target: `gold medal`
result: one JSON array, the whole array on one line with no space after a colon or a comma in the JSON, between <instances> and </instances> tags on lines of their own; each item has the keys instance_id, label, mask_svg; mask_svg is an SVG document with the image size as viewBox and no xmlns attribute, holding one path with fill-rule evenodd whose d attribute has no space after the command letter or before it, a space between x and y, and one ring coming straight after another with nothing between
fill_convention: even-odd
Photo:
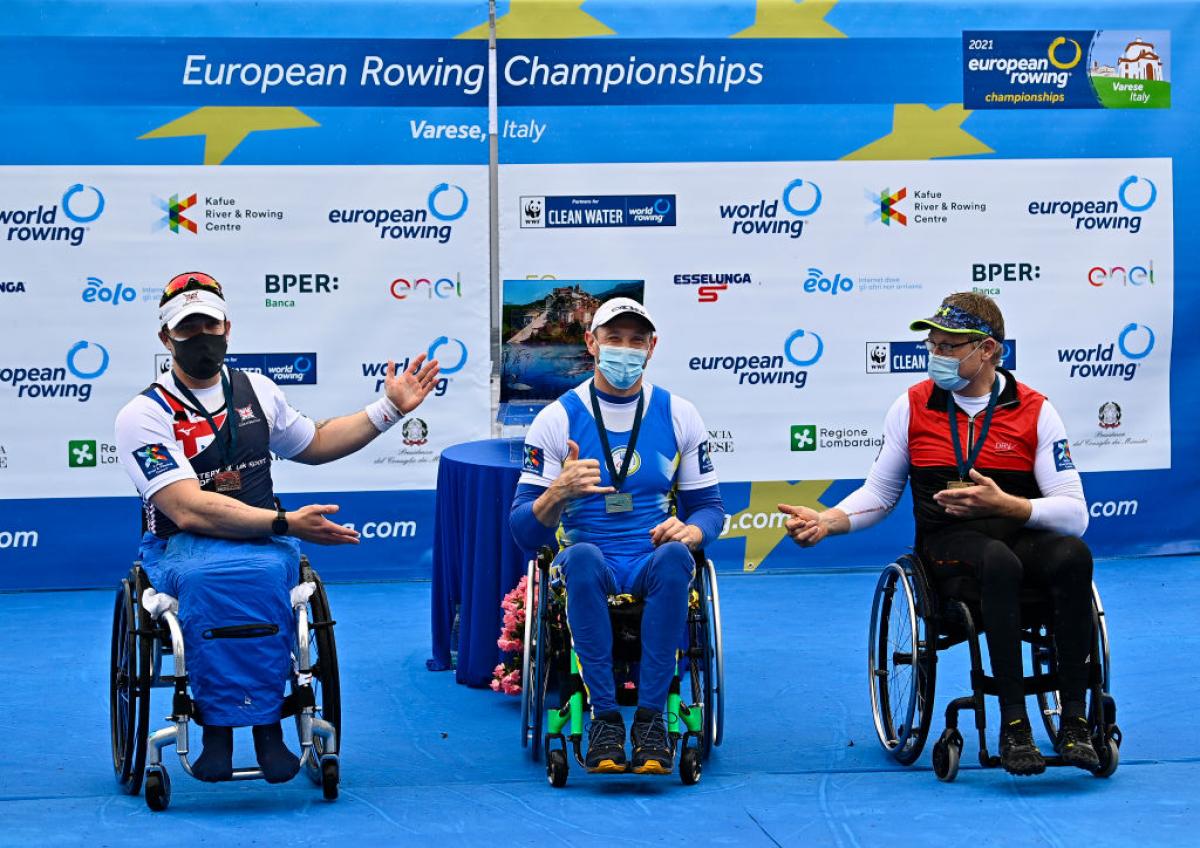
<instances>
[{"instance_id":1,"label":"gold medal","mask_svg":"<svg viewBox=\"0 0 1200 848\"><path fill-rule=\"evenodd\" d=\"M973 482L960 480L949 480L946 484L945 488L949 490L969 488L975 485Z\"/></svg>"}]
</instances>

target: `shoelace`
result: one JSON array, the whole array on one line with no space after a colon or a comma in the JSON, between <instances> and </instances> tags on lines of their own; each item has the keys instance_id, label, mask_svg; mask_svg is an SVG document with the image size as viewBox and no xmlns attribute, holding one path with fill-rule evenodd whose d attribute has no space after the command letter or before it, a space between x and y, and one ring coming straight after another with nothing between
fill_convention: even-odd
<instances>
[{"instance_id":1,"label":"shoelace","mask_svg":"<svg viewBox=\"0 0 1200 848\"><path fill-rule=\"evenodd\" d=\"M1019 746L1032 746L1034 743L1030 724L1024 720L1017 720L1009 723L1006 727L1007 734L1010 740L1011 744Z\"/></svg>"},{"instance_id":2,"label":"shoelace","mask_svg":"<svg viewBox=\"0 0 1200 848\"><path fill-rule=\"evenodd\" d=\"M664 750L668 748L668 740L665 725L661 716L657 716L644 725L638 725L638 747L659 750Z\"/></svg>"},{"instance_id":3,"label":"shoelace","mask_svg":"<svg viewBox=\"0 0 1200 848\"><path fill-rule=\"evenodd\" d=\"M592 721L589 732L589 745L604 746L624 746L624 727L618 724L604 721Z\"/></svg>"},{"instance_id":4,"label":"shoelace","mask_svg":"<svg viewBox=\"0 0 1200 848\"><path fill-rule=\"evenodd\" d=\"M1090 728L1086 720L1081 718L1064 720L1062 727L1062 742L1068 745L1090 742Z\"/></svg>"}]
</instances>

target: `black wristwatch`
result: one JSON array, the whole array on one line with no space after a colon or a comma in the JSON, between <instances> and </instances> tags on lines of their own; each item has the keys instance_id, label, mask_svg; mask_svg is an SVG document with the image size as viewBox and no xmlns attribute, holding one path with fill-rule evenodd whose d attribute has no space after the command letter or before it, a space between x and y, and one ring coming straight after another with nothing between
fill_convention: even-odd
<instances>
[{"instance_id":1,"label":"black wristwatch","mask_svg":"<svg viewBox=\"0 0 1200 848\"><path fill-rule=\"evenodd\" d=\"M289 526L285 510L281 508L277 508L276 515L271 527L273 535L288 536Z\"/></svg>"}]
</instances>

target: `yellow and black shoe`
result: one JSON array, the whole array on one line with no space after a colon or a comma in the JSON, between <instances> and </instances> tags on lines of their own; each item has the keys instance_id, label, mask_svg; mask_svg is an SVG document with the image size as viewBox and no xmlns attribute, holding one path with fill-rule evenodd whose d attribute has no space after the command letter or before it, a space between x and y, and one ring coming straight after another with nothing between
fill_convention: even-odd
<instances>
[{"instance_id":1,"label":"yellow and black shoe","mask_svg":"<svg viewBox=\"0 0 1200 848\"><path fill-rule=\"evenodd\" d=\"M662 713L638 707L631 730L631 741L633 746L632 769L634 773L667 775L671 774L673 767L673 754L663 718Z\"/></svg>"},{"instance_id":2,"label":"yellow and black shoe","mask_svg":"<svg viewBox=\"0 0 1200 848\"><path fill-rule=\"evenodd\" d=\"M594 715L588 733L588 747L585 763L587 771L593 773L624 773L627 769L627 762L625 750L626 731L623 719L619 712L613 711Z\"/></svg>"},{"instance_id":3,"label":"yellow and black shoe","mask_svg":"<svg viewBox=\"0 0 1200 848\"><path fill-rule=\"evenodd\" d=\"M1055 742L1055 748L1065 763L1087 770L1096 770L1101 763L1090 739L1090 725L1084 716L1064 716Z\"/></svg>"},{"instance_id":4,"label":"yellow and black shoe","mask_svg":"<svg viewBox=\"0 0 1200 848\"><path fill-rule=\"evenodd\" d=\"M1044 758L1034 741L1030 724L1027 718L1023 717L1004 723L1000 736L1000 754L1001 764L1008 773L1020 776L1029 776L1043 773L1046 767Z\"/></svg>"}]
</instances>

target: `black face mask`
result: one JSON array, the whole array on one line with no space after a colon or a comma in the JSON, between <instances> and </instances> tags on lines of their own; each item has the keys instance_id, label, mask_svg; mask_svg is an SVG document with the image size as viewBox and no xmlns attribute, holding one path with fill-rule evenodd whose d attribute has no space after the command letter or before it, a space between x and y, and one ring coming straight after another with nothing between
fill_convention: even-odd
<instances>
[{"instance_id":1,"label":"black face mask","mask_svg":"<svg viewBox=\"0 0 1200 848\"><path fill-rule=\"evenodd\" d=\"M184 341L171 340L174 353L174 360L188 376L198 380L208 380L219 372L224 360L227 349L227 340L224 334L216 335L202 332Z\"/></svg>"}]
</instances>

